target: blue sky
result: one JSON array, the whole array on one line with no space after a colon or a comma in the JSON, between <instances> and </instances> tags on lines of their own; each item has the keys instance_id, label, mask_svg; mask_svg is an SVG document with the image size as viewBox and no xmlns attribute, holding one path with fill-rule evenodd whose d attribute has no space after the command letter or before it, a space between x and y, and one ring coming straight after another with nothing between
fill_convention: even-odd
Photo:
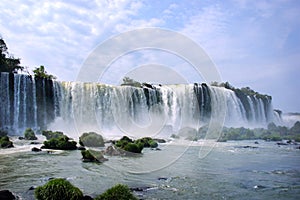
<instances>
[{"instance_id":1,"label":"blue sky","mask_svg":"<svg viewBox=\"0 0 300 200\"><path fill-rule=\"evenodd\" d=\"M249 86L259 92L272 95L274 108L281 109L286 112L300 112L299 94L300 78L300 2L296 0L279 0L265 1L241 0L209 1L191 0L165 1L147 0L143 1L125 0L116 1L102 0L94 1L82 0L64 1L2 0L0 6L0 33L8 45L9 51L16 57L20 57L23 65L27 66L31 69L40 65L44 65L49 73L56 75L61 80L75 80L80 69L85 60L96 47L111 36L137 28L152 27L158 27L178 32L187 36L199 44L214 62L218 69L223 81L228 81L236 87ZM121 58L112 65L111 72L106 81L110 83L118 83L126 71L130 72L130 66L145 65L153 63L169 66L174 66L177 73L182 74L191 82L198 82L202 81L186 68L176 57L165 52L150 50L144 50ZM159 73L155 67L154 73ZM138 76L143 78L143 73Z\"/></svg>"}]
</instances>

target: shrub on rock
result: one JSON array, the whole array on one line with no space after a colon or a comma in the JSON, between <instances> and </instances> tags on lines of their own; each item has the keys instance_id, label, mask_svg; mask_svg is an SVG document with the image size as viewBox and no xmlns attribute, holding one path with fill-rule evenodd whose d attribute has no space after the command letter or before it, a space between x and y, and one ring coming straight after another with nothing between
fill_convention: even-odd
<instances>
[{"instance_id":1,"label":"shrub on rock","mask_svg":"<svg viewBox=\"0 0 300 200\"><path fill-rule=\"evenodd\" d=\"M129 143L125 145L123 149L123 150L134 153L141 153L141 152L143 148L142 146L138 146L137 144L133 143Z\"/></svg>"},{"instance_id":2,"label":"shrub on rock","mask_svg":"<svg viewBox=\"0 0 300 200\"><path fill-rule=\"evenodd\" d=\"M134 142L138 144L138 143L143 144L143 147L146 148L155 148L159 145L158 144L156 141L149 137L146 137L139 139Z\"/></svg>"},{"instance_id":3,"label":"shrub on rock","mask_svg":"<svg viewBox=\"0 0 300 200\"><path fill-rule=\"evenodd\" d=\"M0 137L0 148L9 148L14 147L13 144L13 142L11 142L8 136L2 136L4 137Z\"/></svg>"},{"instance_id":4,"label":"shrub on rock","mask_svg":"<svg viewBox=\"0 0 300 200\"><path fill-rule=\"evenodd\" d=\"M79 143L81 146L94 147L104 147L104 141L102 136L94 132L90 132L88 133L83 133L81 137L79 139Z\"/></svg>"},{"instance_id":5,"label":"shrub on rock","mask_svg":"<svg viewBox=\"0 0 300 200\"><path fill-rule=\"evenodd\" d=\"M69 141L70 139L66 136L64 135L57 138L52 138L49 140L43 142L44 146L42 148L50 149L65 150L76 150L77 148L77 143L74 141Z\"/></svg>"},{"instance_id":6,"label":"shrub on rock","mask_svg":"<svg viewBox=\"0 0 300 200\"><path fill-rule=\"evenodd\" d=\"M37 140L37 138L34 132L31 128L27 128L24 133L24 136L26 140Z\"/></svg>"},{"instance_id":7,"label":"shrub on rock","mask_svg":"<svg viewBox=\"0 0 300 200\"><path fill-rule=\"evenodd\" d=\"M62 179L52 179L47 183L43 186L37 187L35 190L35 196L37 200L78 200L82 199L83 195L83 194L80 190L80 189L72 185L69 181Z\"/></svg>"},{"instance_id":8,"label":"shrub on rock","mask_svg":"<svg viewBox=\"0 0 300 200\"><path fill-rule=\"evenodd\" d=\"M43 132L42 130L42 135L45 136L47 140L54 138L58 138L64 135L63 132L55 131L56 132L45 130Z\"/></svg>"},{"instance_id":9,"label":"shrub on rock","mask_svg":"<svg viewBox=\"0 0 300 200\"><path fill-rule=\"evenodd\" d=\"M120 184L118 184L113 187L107 190L102 194L96 197L95 200L110 200L114 199L119 200L137 200L137 199L132 193L128 187L128 186Z\"/></svg>"}]
</instances>

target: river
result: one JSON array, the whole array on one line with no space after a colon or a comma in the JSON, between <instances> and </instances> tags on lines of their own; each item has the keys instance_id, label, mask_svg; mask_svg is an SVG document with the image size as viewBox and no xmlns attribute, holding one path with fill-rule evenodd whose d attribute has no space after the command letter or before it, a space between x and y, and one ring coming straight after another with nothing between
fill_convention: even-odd
<instances>
[{"instance_id":1,"label":"river","mask_svg":"<svg viewBox=\"0 0 300 200\"><path fill-rule=\"evenodd\" d=\"M43 185L51 178L65 178L82 190L85 195L95 196L118 183L123 183L132 188L138 188L144 191L135 191L135 195L142 199L273 199L300 199L300 151L297 145L278 146L275 142L259 141L257 145L252 141L231 141L224 143L218 143L210 141L188 142L178 142L174 141L166 144L160 144L161 151L145 149L142 155L133 157L107 157L109 160L102 164L82 162L80 151L57 151L51 155L44 152L36 153L30 151L31 147L40 145L29 145L29 141L19 141L15 140L16 148L0 150L0 190L8 189L23 199L33 199L33 191L28 188Z\"/></svg>"}]
</instances>

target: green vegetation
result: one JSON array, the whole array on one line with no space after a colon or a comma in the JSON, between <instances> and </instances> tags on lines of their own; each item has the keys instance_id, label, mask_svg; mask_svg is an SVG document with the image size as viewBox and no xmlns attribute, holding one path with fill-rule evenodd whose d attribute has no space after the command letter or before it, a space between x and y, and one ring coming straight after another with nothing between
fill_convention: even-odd
<instances>
[{"instance_id":1,"label":"green vegetation","mask_svg":"<svg viewBox=\"0 0 300 200\"><path fill-rule=\"evenodd\" d=\"M270 123L267 128L268 129L259 128L253 129L243 128L245 127L237 128L228 128L224 127L222 133L222 134L218 141L237 140L246 140L261 139L271 141L291 140L295 140L296 142L300 142L300 122L296 122L293 127L292 126L289 130L287 127L283 126L277 126L273 123Z\"/></svg>"},{"instance_id":2,"label":"green vegetation","mask_svg":"<svg viewBox=\"0 0 300 200\"><path fill-rule=\"evenodd\" d=\"M10 141L8 136L3 136L1 137L0 138L0 148L9 148L14 147L13 144L14 143Z\"/></svg>"},{"instance_id":3,"label":"green vegetation","mask_svg":"<svg viewBox=\"0 0 300 200\"><path fill-rule=\"evenodd\" d=\"M34 132L31 128L27 128L24 133L24 136L26 140L37 140L37 138Z\"/></svg>"},{"instance_id":4,"label":"green vegetation","mask_svg":"<svg viewBox=\"0 0 300 200\"><path fill-rule=\"evenodd\" d=\"M102 136L94 132L90 132L88 133L83 133L81 137L79 139L79 143L81 146L94 147L104 147L104 141Z\"/></svg>"},{"instance_id":5,"label":"green vegetation","mask_svg":"<svg viewBox=\"0 0 300 200\"><path fill-rule=\"evenodd\" d=\"M137 200L137 198L133 195L127 185L118 184L113 187L109 189L102 194L96 197L95 200Z\"/></svg>"},{"instance_id":6,"label":"green vegetation","mask_svg":"<svg viewBox=\"0 0 300 200\"><path fill-rule=\"evenodd\" d=\"M42 148L50 149L65 150L76 150L77 148L77 143L74 141L68 141L70 140L66 135L62 135L57 138L52 138L46 141L44 141Z\"/></svg>"},{"instance_id":7,"label":"green vegetation","mask_svg":"<svg viewBox=\"0 0 300 200\"><path fill-rule=\"evenodd\" d=\"M91 150L82 150L81 152L83 161L86 162L103 162L107 160L103 155L102 152Z\"/></svg>"},{"instance_id":8,"label":"green vegetation","mask_svg":"<svg viewBox=\"0 0 300 200\"><path fill-rule=\"evenodd\" d=\"M52 75L49 75L47 72L46 70L45 72L45 68L42 64L41 66L36 68L33 70L34 76L36 78L52 79L56 79L56 77Z\"/></svg>"},{"instance_id":9,"label":"green vegetation","mask_svg":"<svg viewBox=\"0 0 300 200\"><path fill-rule=\"evenodd\" d=\"M134 80L128 77L124 77L123 80L123 84L122 82L121 86L129 86L138 87L142 87L142 84L141 83Z\"/></svg>"},{"instance_id":10,"label":"green vegetation","mask_svg":"<svg viewBox=\"0 0 300 200\"><path fill-rule=\"evenodd\" d=\"M20 58L16 58L8 53L8 49L4 40L2 39L4 38L0 38L0 72L3 72L16 73L19 71L21 71L25 68L22 66L20 66Z\"/></svg>"},{"instance_id":11,"label":"green vegetation","mask_svg":"<svg viewBox=\"0 0 300 200\"><path fill-rule=\"evenodd\" d=\"M43 130L45 131L42 131L42 135L46 137L47 140L54 138L58 138L64 135L63 132L55 131L55 132L47 130Z\"/></svg>"},{"instance_id":12,"label":"green vegetation","mask_svg":"<svg viewBox=\"0 0 300 200\"><path fill-rule=\"evenodd\" d=\"M138 139L134 142L139 145L139 144L143 146L145 148L155 148L159 145L158 144L156 141L149 137L143 137L145 138Z\"/></svg>"},{"instance_id":13,"label":"green vegetation","mask_svg":"<svg viewBox=\"0 0 300 200\"><path fill-rule=\"evenodd\" d=\"M83 198L83 194L80 190L80 189L72 185L69 181L62 179L53 179L43 186L37 187L35 190L35 198L38 200L79 200Z\"/></svg>"},{"instance_id":14,"label":"green vegetation","mask_svg":"<svg viewBox=\"0 0 300 200\"><path fill-rule=\"evenodd\" d=\"M134 153L141 153L144 147L145 148L155 148L159 145L158 144L156 141L149 137L146 137L135 140L135 141L126 136L123 136L121 139L114 142L115 146L123 150Z\"/></svg>"},{"instance_id":15,"label":"green vegetation","mask_svg":"<svg viewBox=\"0 0 300 200\"><path fill-rule=\"evenodd\" d=\"M219 82L213 82L209 85L219 87L223 87L227 89L229 89L235 92L239 97L243 94L243 95L256 96L256 97L264 99L265 98L271 98L271 96L267 95L261 94L253 90L249 87L244 87L240 89L238 88L233 87L229 82L217 83Z\"/></svg>"},{"instance_id":16,"label":"green vegetation","mask_svg":"<svg viewBox=\"0 0 300 200\"><path fill-rule=\"evenodd\" d=\"M119 140L115 141L115 146L123 150L133 153L141 153L144 146L142 145L138 146L133 140L126 136L124 136Z\"/></svg>"}]
</instances>

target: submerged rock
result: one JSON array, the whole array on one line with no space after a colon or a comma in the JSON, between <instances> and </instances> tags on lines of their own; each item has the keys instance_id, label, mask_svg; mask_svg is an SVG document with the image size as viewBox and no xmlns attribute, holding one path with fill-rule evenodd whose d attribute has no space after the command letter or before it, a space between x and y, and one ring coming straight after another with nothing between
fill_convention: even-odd
<instances>
[{"instance_id":1,"label":"submerged rock","mask_svg":"<svg viewBox=\"0 0 300 200\"><path fill-rule=\"evenodd\" d=\"M102 150L103 154L104 154L108 156L117 156L121 155L121 152L113 146L108 146L103 152Z\"/></svg>"},{"instance_id":2,"label":"submerged rock","mask_svg":"<svg viewBox=\"0 0 300 200\"><path fill-rule=\"evenodd\" d=\"M34 152L38 152L42 151L42 150L36 147L34 147L30 150Z\"/></svg>"},{"instance_id":3,"label":"submerged rock","mask_svg":"<svg viewBox=\"0 0 300 200\"><path fill-rule=\"evenodd\" d=\"M76 148L78 149L76 150L86 150L86 148L82 146L80 146Z\"/></svg>"},{"instance_id":4,"label":"submerged rock","mask_svg":"<svg viewBox=\"0 0 300 200\"><path fill-rule=\"evenodd\" d=\"M277 142L276 144L280 146L281 145L289 145L287 143L281 142Z\"/></svg>"},{"instance_id":5,"label":"submerged rock","mask_svg":"<svg viewBox=\"0 0 300 200\"><path fill-rule=\"evenodd\" d=\"M13 194L13 193L8 190L1 190L0 193L0 199L3 200L15 200L16 198Z\"/></svg>"},{"instance_id":6,"label":"submerged rock","mask_svg":"<svg viewBox=\"0 0 300 200\"><path fill-rule=\"evenodd\" d=\"M245 148L254 149L258 148L258 147L246 145L247 146L237 146L234 148Z\"/></svg>"}]
</instances>

